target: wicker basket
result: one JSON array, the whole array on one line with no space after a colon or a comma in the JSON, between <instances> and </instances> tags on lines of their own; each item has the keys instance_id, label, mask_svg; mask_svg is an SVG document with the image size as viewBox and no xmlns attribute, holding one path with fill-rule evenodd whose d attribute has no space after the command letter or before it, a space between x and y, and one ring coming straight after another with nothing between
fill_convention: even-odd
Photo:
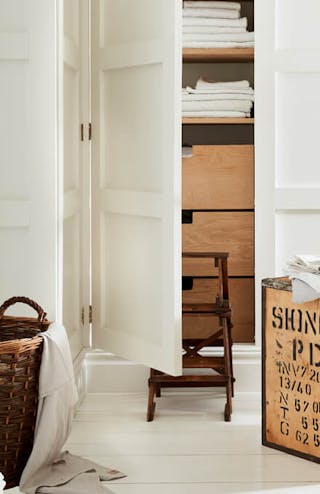
<instances>
[{"instance_id":1,"label":"wicker basket","mask_svg":"<svg viewBox=\"0 0 320 494\"><path fill-rule=\"evenodd\" d=\"M50 324L45 318L46 314L40 306L28 298L22 297L14 297L4 302L0 309L0 471L4 475L7 489L18 485L24 467L32 449L37 409L38 395L38 384L43 340L39 333L46 330ZM18 302L26 303L38 312L38 318L4 316L6 309Z\"/></svg>"}]
</instances>

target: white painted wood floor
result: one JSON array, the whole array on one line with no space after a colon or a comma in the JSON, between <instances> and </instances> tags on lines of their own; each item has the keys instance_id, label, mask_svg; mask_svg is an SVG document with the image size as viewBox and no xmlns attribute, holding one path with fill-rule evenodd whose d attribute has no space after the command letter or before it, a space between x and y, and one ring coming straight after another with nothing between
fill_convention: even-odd
<instances>
[{"instance_id":1,"label":"white painted wood floor","mask_svg":"<svg viewBox=\"0 0 320 494\"><path fill-rule=\"evenodd\" d=\"M77 414L67 447L72 453L82 455L106 466L112 466L126 473L126 478L106 483L107 487L117 494L290 494L300 494L320 493L320 465L261 446L260 433L261 416L259 399L256 394L238 395L234 400L234 410L231 424L223 422L224 399L222 394L206 390L189 393L181 390L164 391L162 399L157 399L156 419L150 423L145 422L146 406L146 396L139 394L89 394ZM16 488L7 493L19 493Z\"/></svg>"}]
</instances>

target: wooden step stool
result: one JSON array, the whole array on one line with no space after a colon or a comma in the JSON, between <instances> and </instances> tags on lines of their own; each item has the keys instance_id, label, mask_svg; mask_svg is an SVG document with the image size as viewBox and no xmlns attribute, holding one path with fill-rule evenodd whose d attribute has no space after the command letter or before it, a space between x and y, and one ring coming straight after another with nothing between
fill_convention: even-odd
<instances>
[{"instance_id":1,"label":"wooden step stool","mask_svg":"<svg viewBox=\"0 0 320 494\"><path fill-rule=\"evenodd\" d=\"M226 403L224 411L224 421L230 421L232 410L233 384L235 380L233 376L232 354L231 321L231 308L229 300L228 274L227 263L228 253L202 252L196 253L183 253L183 258L213 258L213 268L218 269L219 291L217 295L213 294L213 303L182 304L182 313L184 317L192 317L195 321L202 316L211 316L219 319L219 328L213 332L210 336L203 339L182 340L182 346L184 351L183 360L183 368L209 368L217 372L212 375L193 375L171 376L154 369L150 369L147 421L153 421L156 403L153 396L161 397L161 387L226 387ZM199 354L200 350L208 346L212 347L223 346L223 355L214 357L204 357Z\"/></svg>"}]
</instances>

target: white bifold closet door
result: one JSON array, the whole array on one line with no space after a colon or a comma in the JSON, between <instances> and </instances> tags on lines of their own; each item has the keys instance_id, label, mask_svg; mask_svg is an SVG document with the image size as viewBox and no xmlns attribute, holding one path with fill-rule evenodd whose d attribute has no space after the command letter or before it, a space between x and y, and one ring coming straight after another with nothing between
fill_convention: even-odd
<instances>
[{"instance_id":1,"label":"white bifold closet door","mask_svg":"<svg viewBox=\"0 0 320 494\"><path fill-rule=\"evenodd\" d=\"M181 77L181 1L175 0L92 0L92 116L93 130L92 153L92 221L93 297L93 346L173 374L181 374L181 218L180 183L181 118L180 107Z\"/></svg>"},{"instance_id":2,"label":"white bifold closet door","mask_svg":"<svg viewBox=\"0 0 320 494\"><path fill-rule=\"evenodd\" d=\"M266 276L282 275L286 260L292 254L301 253L320 254L320 177L319 154L320 66L320 33L319 29L320 7L320 0L310 0L302 4L299 0L255 0L256 53L255 78L256 100L255 104L256 130L256 268L257 281ZM257 302L261 297L259 283L257 289Z\"/></svg>"},{"instance_id":3,"label":"white bifold closet door","mask_svg":"<svg viewBox=\"0 0 320 494\"><path fill-rule=\"evenodd\" d=\"M89 210L90 186L90 157L88 133L89 111L89 62L88 55L89 33L89 0L63 0L63 35L61 41L61 49L63 53L61 70L62 74L61 82L62 86L60 93L63 100L59 106L63 109L61 117L61 127L63 131L61 137L63 168L63 262L63 322L67 330L73 357L77 355L83 347L89 345L89 320L88 315L90 299L90 290L89 273L90 269L89 246L90 231L89 226L90 215ZM80 131L82 122L84 131Z\"/></svg>"}]
</instances>

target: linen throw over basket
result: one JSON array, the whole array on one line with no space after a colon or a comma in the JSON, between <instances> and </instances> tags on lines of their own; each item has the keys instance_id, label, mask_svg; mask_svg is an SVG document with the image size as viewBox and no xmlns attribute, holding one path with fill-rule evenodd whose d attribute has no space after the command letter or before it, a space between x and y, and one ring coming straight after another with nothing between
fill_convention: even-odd
<instances>
[{"instance_id":1,"label":"linen throw over basket","mask_svg":"<svg viewBox=\"0 0 320 494\"><path fill-rule=\"evenodd\" d=\"M0 309L0 470L3 474L6 482L6 488L18 486L21 475L32 449L37 410L38 396L38 384L43 342L41 332L46 331L50 323L46 318L46 313L37 303L25 297L12 297L3 303ZM18 317L4 315L7 309L18 302L26 304L34 309L39 317Z\"/></svg>"}]
</instances>

